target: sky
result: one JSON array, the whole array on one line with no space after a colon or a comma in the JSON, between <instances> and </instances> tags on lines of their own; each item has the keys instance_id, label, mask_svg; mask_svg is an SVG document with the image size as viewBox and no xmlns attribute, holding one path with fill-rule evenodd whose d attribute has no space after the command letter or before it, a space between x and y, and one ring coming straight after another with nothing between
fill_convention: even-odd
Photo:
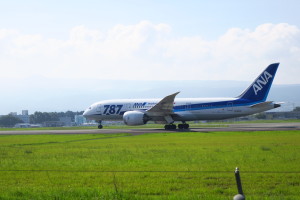
<instances>
[{"instance_id":1,"label":"sky","mask_svg":"<svg viewBox=\"0 0 300 200\"><path fill-rule=\"evenodd\" d=\"M210 1L144 0L117 0L105 1L97 0L71 1L67 0L63 1L54 0L48 1L29 0L25 1L17 0L6 1L0 0L0 89L2 96L0 100L0 114L25 109L47 111L53 110L57 111L73 109L78 105L78 110L82 110L90 104L91 98L85 103L85 96L99 94L95 101L103 100L101 96L101 91L108 88L114 93L120 91L119 80L161 81L182 80L218 80L253 81L259 73L271 63L280 62L280 66L273 84L300 84L300 55L300 16L299 11L300 1L292 0L275 0L229 1L214 0ZM64 98L64 102L71 102L72 94L76 93L77 101L84 103L74 105L66 103L59 105L59 98ZM54 99L57 105L57 109L53 105L49 107ZM109 86L105 80L111 80Z\"/></svg>"}]
</instances>

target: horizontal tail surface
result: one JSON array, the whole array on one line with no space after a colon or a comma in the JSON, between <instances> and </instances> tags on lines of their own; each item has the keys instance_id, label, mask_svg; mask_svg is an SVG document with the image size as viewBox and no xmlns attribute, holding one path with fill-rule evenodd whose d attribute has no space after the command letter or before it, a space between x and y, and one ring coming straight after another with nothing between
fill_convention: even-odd
<instances>
[{"instance_id":1,"label":"horizontal tail surface","mask_svg":"<svg viewBox=\"0 0 300 200\"><path fill-rule=\"evenodd\" d=\"M261 102L266 100L273 81L278 67L279 65L279 63L276 63L269 65L256 79L238 98L240 98L245 99L253 101L257 101Z\"/></svg>"}]
</instances>

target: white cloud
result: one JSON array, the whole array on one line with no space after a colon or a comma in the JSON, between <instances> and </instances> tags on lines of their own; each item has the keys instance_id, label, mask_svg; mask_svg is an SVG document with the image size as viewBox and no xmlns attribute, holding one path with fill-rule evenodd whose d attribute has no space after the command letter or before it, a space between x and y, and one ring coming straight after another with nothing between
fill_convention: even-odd
<instances>
[{"instance_id":1,"label":"white cloud","mask_svg":"<svg viewBox=\"0 0 300 200\"><path fill-rule=\"evenodd\" d=\"M298 27L287 24L261 24L254 30L235 28L230 29L218 38L210 41L204 39L200 36L176 38L172 37L172 28L166 24L154 24L148 21L143 21L134 25L117 25L106 32L89 29L83 25L75 27L70 30L69 39L61 40L53 38L46 38L41 35L27 35L14 30L0 29L0 61L1 71L0 78L18 78L36 76L56 77L81 78L118 79L155 80L208 80L212 79L243 80L251 81L269 64L273 62L281 62L280 71L275 80L276 83L300 83L298 76L300 69L299 65L300 57L300 31Z\"/></svg>"}]
</instances>

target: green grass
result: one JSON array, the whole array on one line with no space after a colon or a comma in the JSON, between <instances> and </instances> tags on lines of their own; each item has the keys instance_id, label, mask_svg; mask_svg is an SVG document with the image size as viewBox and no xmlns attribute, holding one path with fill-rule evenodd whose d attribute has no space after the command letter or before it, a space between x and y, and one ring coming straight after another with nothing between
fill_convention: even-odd
<instances>
[{"instance_id":1,"label":"green grass","mask_svg":"<svg viewBox=\"0 0 300 200\"><path fill-rule=\"evenodd\" d=\"M49 127L29 128L1 128L0 126L0 131L31 131L50 130L81 130L94 129L98 129L97 126L97 125L93 126L89 126L73 127ZM162 129L164 128L164 124L148 124L140 126L128 126L124 124L104 124L104 129L137 129L158 128ZM188 124L190 124L190 127L226 127L229 125L222 123L192 123L194 122Z\"/></svg>"},{"instance_id":2,"label":"green grass","mask_svg":"<svg viewBox=\"0 0 300 200\"><path fill-rule=\"evenodd\" d=\"M185 133L181 132L173 133L147 134L132 137L128 134L60 135L0 135L0 199L206 199L232 199L237 192L233 171L236 166L240 167L242 182L247 199L268 199L272 200L293 199L300 199L300 131L271 131L267 132L239 132Z\"/></svg>"},{"instance_id":3,"label":"green grass","mask_svg":"<svg viewBox=\"0 0 300 200\"><path fill-rule=\"evenodd\" d=\"M265 119L267 120L255 120L239 121L234 121L234 119L231 121L225 122L221 122L221 124L224 123L230 124L233 123L300 123L300 119L291 119L275 120L271 119L269 120Z\"/></svg>"},{"instance_id":4,"label":"green grass","mask_svg":"<svg viewBox=\"0 0 300 200\"><path fill-rule=\"evenodd\" d=\"M76 126L72 127L46 127L30 128L6 128L0 127L0 131L33 131L37 130L35 131L44 130L76 130L93 129L97 129L97 126L83 126L81 127Z\"/></svg>"},{"instance_id":5,"label":"green grass","mask_svg":"<svg viewBox=\"0 0 300 200\"><path fill-rule=\"evenodd\" d=\"M191 128L195 128L200 127L200 128L207 127L226 127L230 124L251 123L291 123L295 122L300 123L300 119L289 119L285 120L264 120L244 121L233 121L235 120L229 121L211 121L204 123L199 123L189 122ZM0 127L0 131L32 131L37 130L35 131L44 130L76 130L93 129L97 129L97 128L96 124L95 126L91 126L71 127L50 127L30 128L6 128ZM139 128L137 129L148 128L164 128L164 124L150 124L152 123L140 126L130 126L119 124L104 124L104 128L107 129L134 129Z\"/></svg>"}]
</instances>

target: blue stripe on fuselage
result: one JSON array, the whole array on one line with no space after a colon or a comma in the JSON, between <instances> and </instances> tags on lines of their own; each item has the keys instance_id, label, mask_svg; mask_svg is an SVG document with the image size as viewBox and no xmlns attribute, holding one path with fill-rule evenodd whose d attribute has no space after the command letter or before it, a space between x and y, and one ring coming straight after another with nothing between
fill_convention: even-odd
<instances>
[{"instance_id":1,"label":"blue stripe on fuselage","mask_svg":"<svg viewBox=\"0 0 300 200\"><path fill-rule=\"evenodd\" d=\"M173 109L174 112L190 111L201 110L212 109L221 108L236 107L253 105L264 101L259 101L255 102L244 99L235 99L237 100L233 100L217 102L202 103L186 105L174 106ZM232 106L229 104L232 103Z\"/></svg>"}]
</instances>

